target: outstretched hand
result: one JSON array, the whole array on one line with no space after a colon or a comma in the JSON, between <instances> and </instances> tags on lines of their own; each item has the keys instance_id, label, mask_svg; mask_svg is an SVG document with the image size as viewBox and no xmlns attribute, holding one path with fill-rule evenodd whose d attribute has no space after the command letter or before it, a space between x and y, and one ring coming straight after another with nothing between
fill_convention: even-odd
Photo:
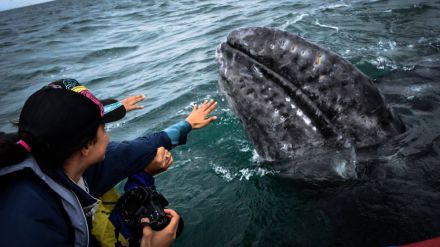
<instances>
[{"instance_id":1,"label":"outstretched hand","mask_svg":"<svg viewBox=\"0 0 440 247\"><path fill-rule=\"evenodd\" d=\"M216 116L208 117L208 113L209 114L214 110L217 105L217 101L216 103L213 99L210 100L205 100L199 108L196 103L195 104L191 113L186 119L187 122L191 125L193 129L198 129L202 128L206 126L218 118Z\"/></svg>"},{"instance_id":2,"label":"outstretched hand","mask_svg":"<svg viewBox=\"0 0 440 247\"><path fill-rule=\"evenodd\" d=\"M133 110L142 109L145 107L141 105L137 105L139 102L144 100L145 99L144 95L133 95L135 96L130 96L120 101L124 105L126 112L132 111Z\"/></svg>"}]
</instances>

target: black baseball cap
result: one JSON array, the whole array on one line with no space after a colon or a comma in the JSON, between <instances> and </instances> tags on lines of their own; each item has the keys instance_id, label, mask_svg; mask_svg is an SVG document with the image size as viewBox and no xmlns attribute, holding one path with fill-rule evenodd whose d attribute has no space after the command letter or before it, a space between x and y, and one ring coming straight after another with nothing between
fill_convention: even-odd
<instances>
[{"instance_id":1,"label":"black baseball cap","mask_svg":"<svg viewBox=\"0 0 440 247\"><path fill-rule=\"evenodd\" d=\"M84 136L88 136L92 133L96 133L97 127L101 124L112 122L122 119L126 113L124 106L119 102L113 99L109 99L101 101L96 98L87 88L74 79L63 79L51 83L31 95L26 101L21 112L18 124L19 132L23 134L22 138L32 146L38 146L47 145L49 150L56 156L56 153L62 152L62 148L68 148L75 149L83 143ZM36 141L40 143L32 143Z\"/></svg>"}]
</instances>

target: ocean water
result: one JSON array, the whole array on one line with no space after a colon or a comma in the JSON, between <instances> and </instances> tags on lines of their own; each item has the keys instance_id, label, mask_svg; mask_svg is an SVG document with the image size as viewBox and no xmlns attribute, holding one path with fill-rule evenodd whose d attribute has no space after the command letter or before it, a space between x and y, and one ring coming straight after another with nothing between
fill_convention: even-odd
<instances>
[{"instance_id":1,"label":"ocean water","mask_svg":"<svg viewBox=\"0 0 440 247\"><path fill-rule=\"evenodd\" d=\"M219 119L210 126L191 133L187 144L173 150L175 162L171 168L156 178L158 188L185 220L185 230L174 246L382 246L420 240L440 235L440 215L435 210L440 204L440 162L438 158L440 154L440 1L393 0L347 1L334 0L292 1L275 0L264 1L236 0L214 1L139 1L131 0L111 1L61 0L0 13L0 131L7 132L15 131L9 121L17 118L26 98L45 84L60 78L74 78L87 86L99 97L113 97L119 99L135 94L145 94L144 109L129 113L125 119L107 126L112 140L119 141L162 129L184 118L190 113L192 104L213 98L220 103L214 113ZM238 119L234 116L218 88L215 49L233 29L251 26L273 27L298 34L343 56L373 79L408 127L408 132L382 147L368 150L364 161L373 166L384 166L400 170L402 176L390 177L374 168L359 172L365 175L357 181L313 183L287 177L259 158Z\"/></svg>"}]
</instances>

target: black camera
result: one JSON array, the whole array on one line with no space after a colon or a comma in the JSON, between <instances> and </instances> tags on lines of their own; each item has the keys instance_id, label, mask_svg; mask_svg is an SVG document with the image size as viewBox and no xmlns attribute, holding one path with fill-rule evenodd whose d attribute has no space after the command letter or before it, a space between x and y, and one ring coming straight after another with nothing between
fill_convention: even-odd
<instances>
[{"instance_id":1,"label":"black camera","mask_svg":"<svg viewBox=\"0 0 440 247\"><path fill-rule=\"evenodd\" d=\"M170 219L163 210L168 204L168 202L164 196L151 187L136 187L131 189L121 196L110 216L111 221L115 227L116 239L120 233L127 239L129 240L130 246L139 246L139 241L142 236L143 225L140 220L143 218L149 218L150 222L149 224L154 231L159 231L165 228L170 223ZM179 236L183 229L183 221L181 217L180 219L177 231L177 236Z\"/></svg>"}]
</instances>

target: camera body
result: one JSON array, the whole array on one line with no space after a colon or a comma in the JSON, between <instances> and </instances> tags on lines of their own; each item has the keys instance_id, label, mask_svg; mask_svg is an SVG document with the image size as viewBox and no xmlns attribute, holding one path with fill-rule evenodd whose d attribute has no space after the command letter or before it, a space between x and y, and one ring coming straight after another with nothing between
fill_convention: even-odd
<instances>
[{"instance_id":1,"label":"camera body","mask_svg":"<svg viewBox=\"0 0 440 247\"><path fill-rule=\"evenodd\" d=\"M136 229L141 227L141 219L146 217L150 219L150 225L154 231L159 231L166 227L169 223L170 219L165 213L163 209L168 205L168 201L159 193L151 188L147 187L135 187L124 194L120 199L118 203L121 203L119 212L126 225L129 229Z\"/></svg>"},{"instance_id":2,"label":"camera body","mask_svg":"<svg viewBox=\"0 0 440 247\"><path fill-rule=\"evenodd\" d=\"M170 223L170 219L163 210L169 204L165 197L158 192L152 187L144 187L140 186L131 189L120 197L116 205L109 218L115 227L115 233L117 236L120 232L130 243L135 241L135 245L139 245L139 239L141 238L143 226L141 223L141 218L149 218L152 230L159 231L165 228ZM177 235L179 235L183 229L183 221L181 220L178 227Z\"/></svg>"}]
</instances>

